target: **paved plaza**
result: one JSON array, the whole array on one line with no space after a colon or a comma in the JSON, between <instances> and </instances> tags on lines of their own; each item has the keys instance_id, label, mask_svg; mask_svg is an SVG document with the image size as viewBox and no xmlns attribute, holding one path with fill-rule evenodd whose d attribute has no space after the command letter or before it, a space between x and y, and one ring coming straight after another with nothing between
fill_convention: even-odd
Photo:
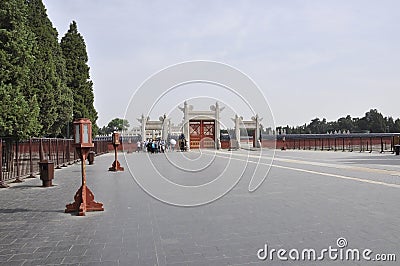
<instances>
[{"instance_id":1,"label":"paved plaza","mask_svg":"<svg viewBox=\"0 0 400 266\"><path fill-rule=\"evenodd\" d=\"M52 188L42 188L40 179L26 179L24 183L12 184L10 188L0 190L0 265L229 265L398 265L400 251L400 157L391 154L321 151L276 151L276 156L267 178L256 191L249 193L248 187L258 161L258 151L211 151L173 152L166 154L130 153L120 157L121 165L125 167L125 172L107 172L113 161L112 153L96 157L94 165L87 165L87 183L95 196L95 200L104 203L105 212L89 212L84 218L64 213L65 205L72 202L74 194L80 186L80 165L76 164L56 171ZM174 183L193 186L210 182L221 173L242 176L236 186L223 197L211 203L196 207L179 207L159 201L144 191L135 181L128 169L144 178L161 173ZM398 262L356 261L325 258L321 261L307 260L279 260L275 252L273 259L259 260L257 253L261 248L293 250L314 249L318 252L329 247L338 248L337 241L340 237L347 242L346 248L372 251L371 258L376 254L396 254ZM265 151L261 164L267 165L273 153Z\"/></svg>"}]
</instances>

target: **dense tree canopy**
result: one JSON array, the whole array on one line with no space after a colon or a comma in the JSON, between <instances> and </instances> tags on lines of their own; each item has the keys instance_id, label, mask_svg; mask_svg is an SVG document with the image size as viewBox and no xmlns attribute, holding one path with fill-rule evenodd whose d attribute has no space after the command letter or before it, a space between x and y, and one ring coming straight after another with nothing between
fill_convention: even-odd
<instances>
[{"instance_id":1,"label":"dense tree canopy","mask_svg":"<svg viewBox=\"0 0 400 266\"><path fill-rule=\"evenodd\" d=\"M36 135L39 131L41 127L39 123L37 98L34 94L26 97L31 88L31 81L34 79L32 71L34 64L34 54L36 47L34 35L27 26L27 8L24 0L2 0L0 3L0 103L0 136L11 136L20 139L24 138L30 135Z\"/></svg>"},{"instance_id":2,"label":"dense tree canopy","mask_svg":"<svg viewBox=\"0 0 400 266\"><path fill-rule=\"evenodd\" d=\"M86 49L86 45L82 36L78 31L76 22L74 20L70 25L70 27L68 31L61 40L61 46L62 52L66 61L66 76L67 86L72 90L74 102L73 113L74 119L83 117L88 118L92 121L94 132L97 133L97 129L96 122L98 117L97 112L94 107L93 83L90 79L88 61L88 57Z\"/></svg>"},{"instance_id":3,"label":"dense tree canopy","mask_svg":"<svg viewBox=\"0 0 400 266\"><path fill-rule=\"evenodd\" d=\"M73 118L84 117L90 118L96 131L97 112L94 107L93 83L89 80L89 68L87 64L88 59L83 38L77 31L76 22L72 23L70 29L64 37L61 46L58 40L58 33L47 16L45 7L41 0L1 0L0 6L0 137L9 136L20 139L36 136L67 136L66 131Z\"/></svg>"},{"instance_id":4,"label":"dense tree canopy","mask_svg":"<svg viewBox=\"0 0 400 266\"><path fill-rule=\"evenodd\" d=\"M105 126L100 129L99 130L99 134L103 135L107 135L110 134L115 131L127 131L130 126L129 121L125 119L117 118L115 118L109 122L107 126Z\"/></svg>"},{"instance_id":5,"label":"dense tree canopy","mask_svg":"<svg viewBox=\"0 0 400 266\"><path fill-rule=\"evenodd\" d=\"M327 122L325 118L321 120L318 118L312 119L310 123L303 126L291 127L288 126L284 127L278 127L277 130L285 129L287 134L323 134L329 132L346 132L348 131L352 133L368 132L375 133L400 133L400 120L399 118L395 120L391 117L385 117L376 109L371 109L370 111L366 112L365 116L361 118L353 118L349 115L339 118L337 121Z\"/></svg>"},{"instance_id":6,"label":"dense tree canopy","mask_svg":"<svg viewBox=\"0 0 400 266\"><path fill-rule=\"evenodd\" d=\"M65 73L65 61L62 55L61 48L58 42L58 35L57 31L53 26L46 13L46 10L41 0L28 0L28 24L31 30L35 35L38 49L34 53L35 59L32 71L34 77L31 83L31 90L26 95L36 94L40 100L40 113L39 118L42 123L42 135L59 135L66 124L66 121L71 120L73 99L71 90L66 86Z\"/></svg>"}]
</instances>

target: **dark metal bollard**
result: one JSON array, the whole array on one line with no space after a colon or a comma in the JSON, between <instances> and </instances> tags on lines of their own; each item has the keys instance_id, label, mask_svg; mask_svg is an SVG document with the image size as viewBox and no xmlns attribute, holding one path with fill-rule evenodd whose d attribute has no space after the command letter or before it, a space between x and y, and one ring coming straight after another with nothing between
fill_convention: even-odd
<instances>
[{"instance_id":1,"label":"dark metal bollard","mask_svg":"<svg viewBox=\"0 0 400 266\"><path fill-rule=\"evenodd\" d=\"M88 159L89 165L93 165L94 161L95 153L94 151L90 151L88 154Z\"/></svg>"},{"instance_id":2,"label":"dark metal bollard","mask_svg":"<svg viewBox=\"0 0 400 266\"><path fill-rule=\"evenodd\" d=\"M40 174L40 178L42 181L43 187L51 187L52 185L52 181L54 178L54 162L48 161L49 160L45 160L40 162L39 163Z\"/></svg>"},{"instance_id":3,"label":"dark metal bollard","mask_svg":"<svg viewBox=\"0 0 400 266\"><path fill-rule=\"evenodd\" d=\"M400 155L400 145L394 145L395 155Z\"/></svg>"}]
</instances>

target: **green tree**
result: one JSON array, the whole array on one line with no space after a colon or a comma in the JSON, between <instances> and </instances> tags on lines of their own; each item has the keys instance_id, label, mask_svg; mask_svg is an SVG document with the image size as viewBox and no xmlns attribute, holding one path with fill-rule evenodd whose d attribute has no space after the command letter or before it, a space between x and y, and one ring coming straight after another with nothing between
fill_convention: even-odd
<instances>
[{"instance_id":1,"label":"green tree","mask_svg":"<svg viewBox=\"0 0 400 266\"><path fill-rule=\"evenodd\" d=\"M98 135L107 135L107 128L108 127L104 126L98 129Z\"/></svg>"},{"instance_id":2,"label":"green tree","mask_svg":"<svg viewBox=\"0 0 400 266\"><path fill-rule=\"evenodd\" d=\"M41 127L37 121L37 118L39 114L39 108L35 94L28 102L22 93L15 86L0 84L0 102L2 103L0 107L0 136L11 136L19 140L26 139L37 134Z\"/></svg>"},{"instance_id":3,"label":"green tree","mask_svg":"<svg viewBox=\"0 0 400 266\"><path fill-rule=\"evenodd\" d=\"M35 35L38 48L35 52L35 57L34 66L32 69L33 79L30 86L36 90L31 90L30 95L35 94L40 98L40 110L39 119L42 125L42 135L59 135L62 129L71 119L73 99L71 90L66 86L65 69L65 61L62 55L61 48L58 42L58 32L53 26L46 13L46 9L41 0L27 0L28 10L28 25L30 29Z\"/></svg>"},{"instance_id":4,"label":"green tree","mask_svg":"<svg viewBox=\"0 0 400 266\"><path fill-rule=\"evenodd\" d=\"M399 118L395 120L394 125L393 132L398 133L400 133L400 120Z\"/></svg>"},{"instance_id":5,"label":"green tree","mask_svg":"<svg viewBox=\"0 0 400 266\"><path fill-rule=\"evenodd\" d=\"M393 118L391 117L385 117L385 124L386 128L385 132L388 133L390 132L391 133L395 132L395 122Z\"/></svg>"},{"instance_id":6,"label":"green tree","mask_svg":"<svg viewBox=\"0 0 400 266\"><path fill-rule=\"evenodd\" d=\"M12 136L16 138L21 139L36 135L40 129L40 125L38 119L38 102L35 94L30 94L32 88L30 83L33 78L31 70L34 62L34 54L36 47L34 35L27 26L27 7L24 0L2 0L0 3L0 100L1 104L0 109L0 134L3 136Z\"/></svg>"},{"instance_id":7,"label":"green tree","mask_svg":"<svg viewBox=\"0 0 400 266\"><path fill-rule=\"evenodd\" d=\"M377 111L377 109L371 109L370 111L366 113L364 117L360 119L359 124L361 126L359 126L361 130L367 130L373 133L381 133L386 131L385 119L384 118L382 114Z\"/></svg>"},{"instance_id":8,"label":"green tree","mask_svg":"<svg viewBox=\"0 0 400 266\"><path fill-rule=\"evenodd\" d=\"M322 119L322 121L318 118L312 119L310 124L302 126L292 127L286 126L286 130L287 134L311 133L314 134L324 134L328 132L345 132L348 130L353 133L356 132L364 132L381 133L386 132L395 133L400 132L400 120L399 118L395 120L391 117L385 117L376 109L371 109L361 118L353 118L349 115L340 118L336 121L327 122L325 118ZM282 127L277 127L277 132Z\"/></svg>"},{"instance_id":9,"label":"green tree","mask_svg":"<svg viewBox=\"0 0 400 266\"><path fill-rule=\"evenodd\" d=\"M314 134L318 134L322 132L320 132L321 128L321 122L319 118L314 118L316 119L312 119L310 124L308 125L308 129L309 128L311 133Z\"/></svg>"},{"instance_id":10,"label":"green tree","mask_svg":"<svg viewBox=\"0 0 400 266\"><path fill-rule=\"evenodd\" d=\"M111 120L108 124L103 131L104 131L104 134L109 134L115 131L127 131L130 126L129 121L125 119L118 118L114 118L116 119Z\"/></svg>"},{"instance_id":11,"label":"green tree","mask_svg":"<svg viewBox=\"0 0 400 266\"><path fill-rule=\"evenodd\" d=\"M350 132L354 132L355 130L355 126L353 120L350 115L345 116L347 117L342 117L338 119L337 123L338 127L338 130L345 131L349 130Z\"/></svg>"},{"instance_id":12,"label":"green tree","mask_svg":"<svg viewBox=\"0 0 400 266\"><path fill-rule=\"evenodd\" d=\"M66 79L67 85L71 90L73 94L73 119L86 117L92 121L93 127L93 134L97 135L98 128L96 123L98 116L94 106L94 101L93 84L90 78L88 62L88 57L86 49L86 45L82 36L78 31L76 22L74 20L70 25L68 32L63 37L60 44L66 64Z\"/></svg>"},{"instance_id":13,"label":"green tree","mask_svg":"<svg viewBox=\"0 0 400 266\"><path fill-rule=\"evenodd\" d=\"M315 118L313 119L312 119L310 124L305 126L305 132L315 134L323 134L330 130L335 126L332 124L327 123L326 119L324 117L321 121L319 118Z\"/></svg>"}]
</instances>

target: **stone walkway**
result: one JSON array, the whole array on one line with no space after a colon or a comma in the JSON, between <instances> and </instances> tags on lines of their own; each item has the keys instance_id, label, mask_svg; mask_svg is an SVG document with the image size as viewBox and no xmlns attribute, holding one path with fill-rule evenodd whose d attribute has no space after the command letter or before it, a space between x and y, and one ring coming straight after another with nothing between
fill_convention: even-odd
<instances>
[{"instance_id":1,"label":"stone walkway","mask_svg":"<svg viewBox=\"0 0 400 266\"><path fill-rule=\"evenodd\" d=\"M348 242L348 247L364 249L369 248L375 252L400 254L400 188L336 178L332 174L344 175L360 178L381 178L386 182L397 182L400 177L380 172L363 172L358 170L326 169L320 166L295 164L288 161L276 161L265 183L254 194L246 191L250 180L250 167L237 186L224 197L212 203L198 207L176 207L161 202L146 194L136 183L127 169L125 160L121 159L121 165L126 167L126 171L115 173L107 171L113 160L112 154L95 157L95 164L87 167L87 179L89 188L94 192L95 200L104 203L105 212L90 212L84 218L64 213L65 205L72 202L74 194L80 185L80 165L76 164L55 172L54 187L42 189L40 178L28 179L22 184L13 184L10 188L0 190L0 265L212 265L365 265L366 261L281 261L277 259L262 261L257 258L257 251L267 243L270 248L299 249L312 248L320 250L329 246L337 247L336 240L343 236ZM278 153L279 158L305 158L316 161L346 164L351 165L372 155L375 161L378 154L357 154L341 153L334 157L328 152L292 152ZM130 163L142 168L143 175L151 174L150 166L140 163L145 154L126 154ZM161 154L154 154L152 160L163 169L168 169L168 160ZM213 161L216 166L223 165L225 160L222 154ZM374 263L369 261L368 265L397 265L398 262ZM309 171L321 172L326 170L331 176L316 174ZM182 172L176 179L185 180L185 173ZM394 171L397 166L395 161L390 169ZM168 156L179 156L178 152Z\"/></svg>"}]
</instances>

